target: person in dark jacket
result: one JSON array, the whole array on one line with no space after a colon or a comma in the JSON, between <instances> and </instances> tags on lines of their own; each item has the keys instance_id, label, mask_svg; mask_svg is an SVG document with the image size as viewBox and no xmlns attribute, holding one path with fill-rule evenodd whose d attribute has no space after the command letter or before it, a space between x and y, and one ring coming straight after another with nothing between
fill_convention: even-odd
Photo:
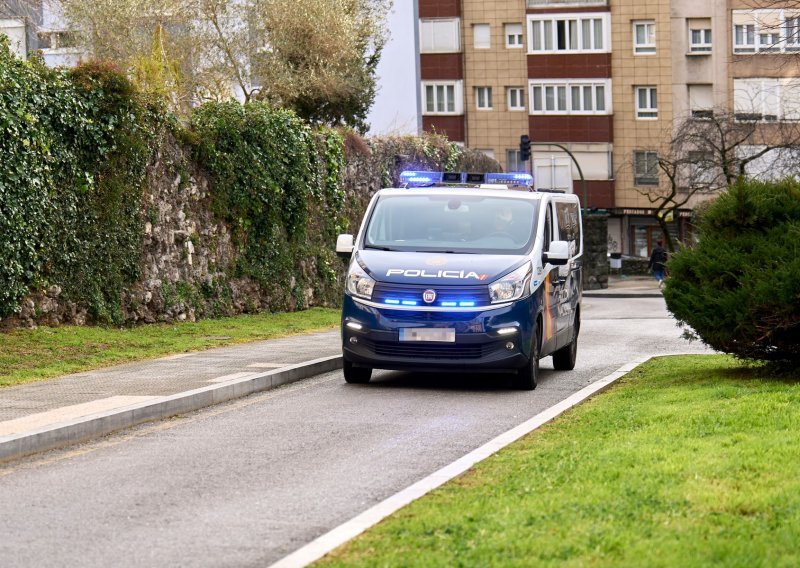
<instances>
[{"instance_id":1,"label":"person in dark jacket","mask_svg":"<svg viewBox=\"0 0 800 568\"><path fill-rule=\"evenodd\" d=\"M648 270L652 269L653 274L658 283L660 289L663 285L663 282L665 277L667 257L667 251L663 247L663 242L660 238L656 243L656 247L653 248L648 265Z\"/></svg>"}]
</instances>

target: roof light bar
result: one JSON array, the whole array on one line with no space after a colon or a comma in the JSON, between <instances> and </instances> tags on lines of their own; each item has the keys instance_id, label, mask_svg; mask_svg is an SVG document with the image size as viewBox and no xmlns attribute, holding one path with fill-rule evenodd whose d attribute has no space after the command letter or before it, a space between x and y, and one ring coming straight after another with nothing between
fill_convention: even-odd
<instances>
[{"instance_id":1,"label":"roof light bar","mask_svg":"<svg viewBox=\"0 0 800 568\"><path fill-rule=\"evenodd\" d=\"M417 187L441 182L443 177L443 172L411 171L403 171L400 175L400 180L405 183Z\"/></svg>"},{"instance_id":2,"label":"roof light bar","mask_svg":"<svg viewBox=\"0 0 800 568\"><path fill-rule=\"evenodd\" d=\"M486 173L486 183L514 183L520 185L525 185L529 186L533 185L533 176L526 173Z\"/></svg>"},{"instance_id":3,"label":"roof light bar","mask_svg":"<svg viewBox=\"0 0 800 568\"><path fill-rule=\"evenodd\" d=\"M400 175L400 181L408 187L425 187L437 184L503 184L529 187L533 185L533 177L526 173L478 173L454 172L408 171L403 171Z\"/></svg>"}]
</instances>

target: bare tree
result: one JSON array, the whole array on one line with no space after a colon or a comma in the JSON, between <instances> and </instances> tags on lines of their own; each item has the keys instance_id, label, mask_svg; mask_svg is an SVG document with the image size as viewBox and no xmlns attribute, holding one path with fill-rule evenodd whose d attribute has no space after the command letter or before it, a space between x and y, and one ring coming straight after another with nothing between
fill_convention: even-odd
<instances>
[{"instance_id":1,"label":"bare tree","mask_svg":"<svg viewBox=\"0 0 800 568\"><path fill-rule=\"evenodd\" d=\"M792 121L778 121L767 123L758 120L760 116L743 113L735 113L722 109L717 109L701 118L686 118L677 123L669 143L658 153L657 167L666 179L651 187L638 187L637 191L648 199L653 208L653 215L662 230L664 241L669 250L674 250L674 243L668 229L670 219L677 219L679 210L703 200L728 187L741 177L778 178L797 175L800 171L800 123Z\"/></svg>"},{"instance_id":2,"label":"bare tree","mask_svg":"<svg viewBox=\"0 0 800 568\"><path fill-rule=\"evenodd\" d=\"M387 35L384 22L389 3L382 0L63 0L67 17L81 33L85 44L94 57L117 61L135 77L145 68L144 76L168 78L180 101L229 98L234 90L247 102L258 96L295 110L304 117L325 122L357 123L366 114L374 96L376 64Z\"/></svg>"}]
</instances>

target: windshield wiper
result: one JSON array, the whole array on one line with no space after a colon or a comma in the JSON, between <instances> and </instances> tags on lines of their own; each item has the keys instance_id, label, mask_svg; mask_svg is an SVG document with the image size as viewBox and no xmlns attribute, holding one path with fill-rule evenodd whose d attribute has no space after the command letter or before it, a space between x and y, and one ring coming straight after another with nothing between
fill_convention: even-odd
<instances>
[{"instance_id":1,"label":"windshield wiper","mask_svg":"<svg viewBox=\"0 0 800 568\"><path fill-rule=\"evenodd\" d=\"M397 250L389 247L378 246L372 245L364 245L364 249L369 249L385 251L395 251Z\"/></svg>"}]
</instances>

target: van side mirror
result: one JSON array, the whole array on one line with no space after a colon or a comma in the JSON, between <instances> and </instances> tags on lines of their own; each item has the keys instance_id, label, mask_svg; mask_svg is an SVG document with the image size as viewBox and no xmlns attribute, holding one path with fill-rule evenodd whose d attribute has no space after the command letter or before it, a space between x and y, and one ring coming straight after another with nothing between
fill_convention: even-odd
<instances>
[{"instance_id":1,"label":"van side mirror","mask_svg":"<svg viewBox=\"0 0 800 568\"><path fill-rule=\"evenodd\" d=\"M569 259L569 245L567 241L551 241L549 250L544 252L544 261L553 265L566 265Z\"/></svg>"},{"instance_id":2,"label":"van side mirror","mask_svg":"<svg viewBox=\"0 0 800 568\"><path fill-rule=\"evenodd\" d=\"M336 249L336 253L338 257L345 258L349 258L352 254L354 246L354 236L350 234L340 234L337 238Z\"/></svg>"}]
</instances>

